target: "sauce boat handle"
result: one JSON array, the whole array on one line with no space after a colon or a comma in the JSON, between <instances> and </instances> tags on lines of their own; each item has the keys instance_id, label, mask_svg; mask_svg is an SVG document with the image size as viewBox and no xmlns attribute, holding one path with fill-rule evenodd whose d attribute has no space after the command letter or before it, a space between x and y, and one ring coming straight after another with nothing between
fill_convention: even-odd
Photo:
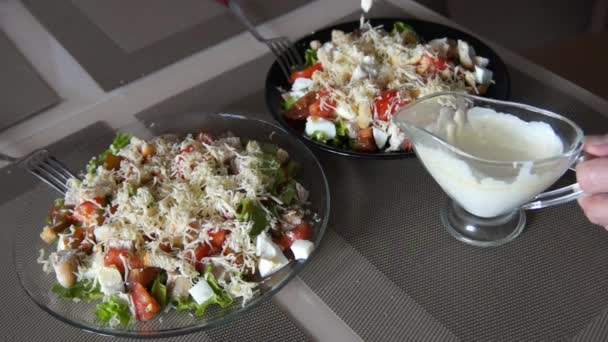
<instances>
[{"instance_id":1,"label":"sauce boat handle","mask_svg":"<svg viewBox=\"0 0 608 342\"><path fill-rule=\"evenodd\" d=\"M574 183L574 184L550 191L541 193L535 197L529 202L521 206L521 209L529 210L534 209L538 209L557 205L569 202L578 198L584 194L578 183ZM577 166L585 160L584 154L581 151L581 155L576 160L570 170L575 170Z\"/></svg>"}]
</instances>

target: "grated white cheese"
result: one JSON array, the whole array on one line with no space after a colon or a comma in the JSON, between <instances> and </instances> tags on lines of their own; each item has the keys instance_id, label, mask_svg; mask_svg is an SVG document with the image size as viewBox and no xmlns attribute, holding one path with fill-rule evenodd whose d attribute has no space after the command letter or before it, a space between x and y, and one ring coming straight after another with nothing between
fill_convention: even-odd
<instances>
[{"instance_id":1,"label":"grated white cheese","mask_svg":"<svg viewBox=\"0 0 608 342\"><path fill-rule=\"evenodd\" d=\"M372 27L369 22L362 19L360 29L356 34L333 30L331 40L317 49L317 57L323 68L312 73L312 83L306 83L306 91L329 92L329 98L322 97L321 102L335 101L335 114L344 121L348 128L354 122L359 129L374 127L389 135L387 122L380 117L374 101L386 90L397 90L397 95L388 107L395 110L400 103L409 102L419 97L441 91L457 91L477 93L479 84L490 84L491 73L478 74L478 82L472 77L472 84L467 83L467 68L472 70L471 58L475 57L481 67L486 67L487 59L475 55L473 48L464 41L452 41L445 38L435 39L427 43L411 43L408 39L408 32L400 33L389 33L390 28ZM382 148L393 152L402 149L401 145L387 144ZM293 89L299 95L304 95L300 86L301 80ZM362 1L363 10L371 8L371 1ZM441 57L446 65L440 67L433 64ZM356 138L356 129L347 131L350 138ZM396 143L401 137L390 137ZM314 133L306 131L308 135Z\"/></svg>"},{"instance_id":2,"label":"grated white cheese","mask_svg":"<svg viewBox=\"0 0 608 342\"><path fill-rule=\"evenodd\" d=\"M279 150L276 157L281 160L267 160L262 158L263 151L259 143L250 140L244 147L239 137L229 136L217 140L201 142L189 134L182 141L170 136L159 137L147 142L135 137L116 154L122 158L118 170L110 171L101 166L82 180L70 180L65 204L77 206L86 201L97 203L99 198L112 198L108 206L99 205L98 211L103 220L90 222L95 240L87 239L94 247L90 255L80 255L76 274L78 279L90 279L97 282L100 271L104 269L104 252L111 248L127 251L141 258L146 266L158 267L174 275L184 276L191 282L201 276L192 263L194 251L201 244L212 245L211 233L221 229L227 231L222 249L202 259L203 264L211 264L223 274L217 279L221 286L235 298L242 298L244 304L253 298L257 283L244 281L241 275L256 273L260 259L256 254L256 247L249 234L254 222L236 220L236 208L246 198L257 202L273 200L279 216L288 211L302 213L301 205L307 202L308 192L300 183L296 183L298 197L295 205L287 206L278 198L269 192L276 172L289 157L286 151ZM265 206L261 206L269 220L268 229L287 229L288 225ZM125 271L123 277L126 284L131 270L131 258L120 253L119 257ZM46 272L50 272L51 266L42 251L38 261ZM144 156L141 149L148 144L154 147L155 155ZM168 241L173 250L170 254L160 247ZM76 241L67 236L66 241ZM301 81L303 87L309 84ZM62 248L69 248L64 242Z\"/></svg>"}]
</instances>

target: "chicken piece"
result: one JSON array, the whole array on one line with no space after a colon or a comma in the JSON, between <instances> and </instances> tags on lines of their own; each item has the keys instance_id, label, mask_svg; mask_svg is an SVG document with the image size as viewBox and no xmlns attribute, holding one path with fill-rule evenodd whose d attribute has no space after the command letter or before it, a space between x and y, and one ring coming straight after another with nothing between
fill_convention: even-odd
<instances>
[{"instance_id":1,"label":"chicken piece","mask_svg":"<svg viewBox=\"0 0 608 342\"><path fill-rule=\"evenodd\" d=\"M460 63L466 68L470 70L473 70L475 64L474 61L475 53L474 48L464 41L458 39L458 54Z\"/></svg>"},{"instance_id":2,"label":"chicken piece","mask_svg":"<svg viewBox=\"0 0 608 342\"><path fill-rule=\"evenodd\" d=\"M363 101L358 104L358 110L357 123L359 126L359 128L363 129L369 127L369 126L372 121L372 117L370 105L368 102Z\"/></svg>"},{"instance_id":3,"label":"chicken piece","mask_svg":"<svg viewBox=\"0 0 608 342\"><path fill-rule=\"evenodd\" d=\"M192 284L189 278L180 274L176 272L167 272L167 288L169 297L173 298L180 297L188 296L191 288Z\"/></svg>"},{"instance_id":4,"label":"chicken piece","mask_svg":"<svg viewBox=\"0 0 608 342\"><path fill-rule=\"evenodd\" d=\"M332 38L332 40L331 38L332 43L337 44L337 45L347 43L349 39L348 38L348 37L343 31L339 30L333 30L331 34Z\"/></svg>"},{"instance_id":5,"label":"chicken piece","mask_svg":"<svg viewBox=\"0 0 608 342\"><path fill-rule=\"evenodd\" d=\"M142 154L144 158L148 158L154 156L156 152L156 150L155 146L151 144L146 143L141 146L141 154Z\"/></svg>"},{"instance_id":6,"label":"chicken piece","mask_svg":"<svg viewBox=\"0 0 608 342\"><path fill-rule=\"evenodd\" d=\"M58 235L51 227L47 226L46 225L40 235L41 239L48 244L50 244L54 243L57 239Z\"/></svg>"},{"instance_id":7,"label":"chicken piece","mask_svg":"<svg viewBox=\"0 0 608 342\"><path fill-rule=\"evenodd\" d=\"M56 274L56 278L58 282L62 287L67 288L71 287L76 281L76 277L75 273L77 270L77 259L76 255L73 251L67 250L63 250L51 255L51 260L54 270Z\"/></svg>"}]
</instances>

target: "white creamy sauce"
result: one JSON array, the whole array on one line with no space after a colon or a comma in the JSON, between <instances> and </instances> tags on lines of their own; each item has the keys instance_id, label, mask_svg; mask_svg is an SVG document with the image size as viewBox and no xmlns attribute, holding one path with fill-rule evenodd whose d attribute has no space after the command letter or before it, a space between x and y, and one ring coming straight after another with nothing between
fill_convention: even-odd
<instances>
[{"instance_id":1,"label":"white creamy sauce","mask_svg":"<svg viewBox=\"0 0 608 342\"><path fill-rule=\"evenodd\" d=\"M520 206L548 187L561 176L563 168L556 166L533 169L533 161L560 155L564 148L561 140L548 124L540 122L526 122L513 115L500 113L490 109L476 107L470 110L466 118L462 113L452 114L450 119L446 119L444 114L428 129L468 154L488 160L513 162L512 167L493 166L462 159L452 152L422 143L415 144L419 156L429 171L445 192L469 212L481 217L493 217L507 213Z\"/></svg>"},{"instance_id":2,"label":"white creamy sauce","mask_svg":"<svg viewBox=\"0 0 608 342\"><path fill-rule=\"evenodd\" d=\"M361 0L361 6L362 10L366 13L368 13L372 6L373 2L373 0Z\"/></svg>"}]
</instances>

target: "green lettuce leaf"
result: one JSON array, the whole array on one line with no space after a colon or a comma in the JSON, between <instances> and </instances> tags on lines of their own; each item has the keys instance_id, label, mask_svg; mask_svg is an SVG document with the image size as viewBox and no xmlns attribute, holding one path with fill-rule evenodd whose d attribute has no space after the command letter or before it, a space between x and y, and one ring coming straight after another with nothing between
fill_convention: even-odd
<instances>
[{"instance_id":1,"label":"green lettuce leaf","mask_svg":"<svg viewBox=\"0 0 608 342\"><path fill-rule=\"evenodd\" d=\"M311 49L307 49L305 52L304 56L305 58L305 66L308 67L318 63L317 54L315 50Z\"/></svg>"},{"instance_id":2,"label":"green lettuce leaf","mask_svg":"<svg viewBox=\"0 0 608 342\"><path fill-rule=\"evenodd\" d=\"M156 275L155 279L151 288L151 294L157 301L163 308L167 303L167 296L166 277L166 273L162 272Z\"/></svg>"},{"instance_id":3,"label":"green lettuce leaf","mask_svg":"<svg viewBox=\"0 0 608 342\"><path fill-rule=\"evenodd\" d=\"M293 203L293 202L297 197L297 192L295 184L295 181L291 180L285 187L280 195L280 199L284 204L289 205Z\"/></svg>"},{"instance_id":4,"label":"green lettuce leaf","mask_svg":"<svg viewBox=\"0 0 608 342\"><path fill-rule=\"evenodd\" d=\"M397 33L401 33L407 31L411 31L409 32L415 33L414 29L411 26L404 23L400 21L398 21L393 24L393 27L391 32L392 34Z\"/></svg>"},{"instance_id":5,"label":"green lettuce leaf","mask_svg":"<svg viewBox=\"0 0 608 342\"><path fill-rule=\"evenodd\" d=\"M313 140L321 142L325 142L327 141L327 137L326 136L323 132L319 131L314 131L310 136L312 140Z\"/></svg>"},{"instance_id":6,"label":"green lettuce leaf","mask_svg":"<svg viewBox=\"0 0 608 342\"><path fill-rule=\"evenodd\" d=\"M103 297L98 284L94 286L93 282L89 280L81 280L70 287L66 288L57 283L52 286L52 291L58 294L60 299L77 299L85 301L91 301L99 299Z\"/></svg>"},{"instance_id":7,"label":"green lettuce leaf","mask_svg":"<svg viewBox=\"0 0 608 342\"><path fill-rule=\"evenodd\" d=\"M289 96L285 98L283 104L282 103L283 108L285 111L289 110L298 99L298 98L293 96Z\"/></svg>"},{"instance_id":8,"label":"green lettuce leaf","mask_svg":"<svg viewBox=\"0 0 608 342\"><path fill-rule=\"evenodd\" d=\"M112 295L104 301L96 306L95 313L96 317L101 321L106 324L110 322L115 316L121 324L119 325L124 325L128 324L131 318L131 314L129 308L128 303Z\"/></svg>"},{"instance_id":9,"label":"green lettuce leaf","mask_svg":"<svg viewBox=\"0 0 608 342\"><path fill-rule=\"evenodd\" d=\"M227 307L232 304L233 300L231 296L224 290L223 290L211 273L212 267L209 263L205 269L204 274L205 279L214 292L214 296L213 296L203 303L199 304L190 296L173 298L173 302L177 311L191 311L196 316L202 316L209 305L216 304L223 308ZM200 281L205 281L201 279Z\"/></svg>"},{"instance_id":10,"label":"green lettuce leaf","mask_svg":"<svg viewBox=\"0 0 608 342\"><path fill-rule=\"evenodd\" d=\"M231 296L220 286L215 278L212 273L212 265L208 264L205 269L205 278L213 290L215 294L216 299L216 303L220 305L223 309L224 308L232 304L233 300Z\"/></svg>"},{"instance_id":11,"label":"green lettuce leaf","mask_svg":"<svg viewBox=\"0 0 608 342\"><path fill-rule=\"evenodd\" d=\"M243 221L247 220L253 222L253 226L249 234L253 238L260 234L266 228L268 224L266 213L258 204L253 201L248 199L244 199L238 204L236 212L236 219Z\"/></svg>"},{"instance_id":12,"label":"green lettuce leaf","mask_svg":"<svg viewBox=\"0 0 608 342\"><path fill-rule=\"evenodd\" d=\"M95 173L97 167L102 165L106 159L107 155L111 153L116 154L123 148L129 144L132 136L129 134L125 134L118 131L112 143L109 148L96 157L92 158L89 162L87 168L87 172L91 174Z\"/></svg>"}]
</instances>

